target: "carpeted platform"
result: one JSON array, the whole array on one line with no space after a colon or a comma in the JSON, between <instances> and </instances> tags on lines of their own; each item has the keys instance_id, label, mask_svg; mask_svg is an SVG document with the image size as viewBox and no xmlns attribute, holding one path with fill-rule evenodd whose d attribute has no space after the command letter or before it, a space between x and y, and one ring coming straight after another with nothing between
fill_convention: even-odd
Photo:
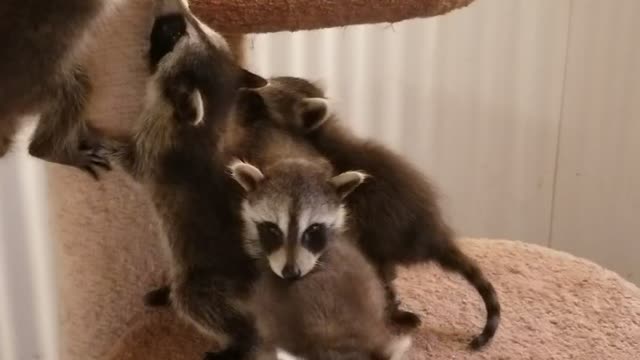
<instances>
[{"instance_id":1,"label":"carpeted platform","mask_svg":"<svg viewBox=\"0 0 640 360\"><path fill-rule=\"evenodd\" d=\"M510 241L478 239L462 240L463 247L486 268L500 295L504 311L502 326L493 342L484 351L473 353L466 350L466 343L472 335L479 331L484 313L480 300L472 289L456 276L450 276L431 266L403 272L400 282L402 296L410 308L424 314L425 323L416 334L411 359L594 359L629 360L638 359L640 347L640 289L622 279L617 275L585 260L541 247ZM197 359L202 350L207 349L208 343L196 333L182 325L170 311L153 311L141 316L121 338L107 360L157 359Z\"/></svg>"}]
</instances>

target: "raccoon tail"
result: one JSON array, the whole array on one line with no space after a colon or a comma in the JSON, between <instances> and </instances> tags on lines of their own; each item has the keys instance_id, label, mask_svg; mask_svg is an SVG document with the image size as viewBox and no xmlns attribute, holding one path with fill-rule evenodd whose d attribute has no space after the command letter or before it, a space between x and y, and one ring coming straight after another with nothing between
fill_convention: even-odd
<instances>
[{"instance_id":1,"label":"raccoon tail","mask_svg":"<svg viewBox=\"0 0 640 360\"><path fill-rule=\"evenodd\" d=\"M459 273L472 285L477 289L485 304L487 315L487 319L482 333L474 338L469 345L471 349L477 350L483 347L492 339L498 328L500 321L501 308L499 303L497 294L493 286L486 278L476 262L463 253L463 252L452 243L450 246L442 251L437 258L438 263L446 270Z\"/></svg>"}]
</instances>

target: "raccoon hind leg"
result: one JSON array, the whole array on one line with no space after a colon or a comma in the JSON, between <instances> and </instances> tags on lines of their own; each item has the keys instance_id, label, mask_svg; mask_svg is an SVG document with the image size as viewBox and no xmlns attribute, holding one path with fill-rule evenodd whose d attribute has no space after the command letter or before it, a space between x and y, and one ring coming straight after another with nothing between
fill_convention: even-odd
<instances>
[{"instance_id":1,"label":"raccoon hind leg","mask_svg":"<svg viewBox=\"0 0 640 360\"><path fill-rule=\"evenodd\" d=\"M400 309L401 303L397 296L396 290L393 282L396 277L396 273L395 266L391 265L382 265L378 271L382 281L385 293L386 309L387 315L390 323L403 329L410 330L417 328L421 325L421 320L419 316L412 312Z\"/></svg>"},{"instance_id":2,"label":"raccoon hind leg","mask_svg":"<svg viewBox=\"0 0 640 360\"><path fill-rule=\"evenodd\" d=\"M90 81L83 68L76 67L64 74L60 74L54 86L49 90L51 94L34 133L28 152L33 156L48 161L65 165L74 166L85 171L95 178L99 178L97 169L110 170L110 165L107 159L106 152L95 133L83 117L88 97L91 91Z\"/></svg>"},{"instance_id":3,"label":"raccoon hind leg","mask_svg":"<svg viewBox=\"0 0 640 360\"><path fill-rule=\"evenodd\" d=\"M232 304L240 297L221 289L229 289L233 287L227 279L217 279L214 275L202 273L197 275L188 276L175 282L171 292L171 303L179 314L203 333L217 340L221 351L206 353L205 359L215 360L236 359L240 360L246 358L258 342L258 336L252 319Z\"/></svg>"}]
</instances>

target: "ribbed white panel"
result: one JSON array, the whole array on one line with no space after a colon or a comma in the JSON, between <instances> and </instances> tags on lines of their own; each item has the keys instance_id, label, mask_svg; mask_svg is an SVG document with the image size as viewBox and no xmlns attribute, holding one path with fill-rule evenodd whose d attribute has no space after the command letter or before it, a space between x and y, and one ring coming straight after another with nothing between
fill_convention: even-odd
<instances>
[{"instance_id":1,"label":"ribbed white panel","mask_svg":"<svg viewBox=\"0 0 640 360\"><path fill-rule=\"evenodd\" d=\"M573 3L571 34L566 79L565 102L561 130L552 237L553 246L597 261L640 284L640 49L637 45L640 38L640 0L619 0L614 3L595 0L580 0Z\"/></svg>"},{"instance_id":2,"label":"ribbed white panel","mask_svg":"<svg viewBox=\"0 0 640 360\"><path fill-rule=\"evenodd\" d=\"M405 155L432 177L442 190L445 205L456 228L463 234L519 239L548 244L557 137L561 109L569 14L569 0L479 1L466 9L433 19L412 21L391 25L360 26L322 31L260 35L254 37L251 57L257 70L267 75L302 75L314 80L321 79L328 85L328 93L346 122L359 134L376 138Z\"/></svg>"},{"instance_id":3,"label":"ribbed white panel","mask_svg":"<svg viewBox=\"0 0 640 360\"><path fill-rule=\"evenodd\" d=\"M11 360L34 359L57 360L57 309L52 244L48 236L48 229L46 209L46 189L44 168L42 163L26 155L26 138L31 130L26 128L12 152L0 162L0 353L1 359Z\"/></svg>"}]
</instances>

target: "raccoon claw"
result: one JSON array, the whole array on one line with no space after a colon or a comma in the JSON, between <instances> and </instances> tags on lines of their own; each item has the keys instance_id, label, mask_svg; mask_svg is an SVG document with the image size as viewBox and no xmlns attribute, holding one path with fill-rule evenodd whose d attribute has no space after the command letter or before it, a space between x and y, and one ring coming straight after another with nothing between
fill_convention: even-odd
<instances>
[{"instance_id":1,"label":"raccoon claw","mask_svg":"<svg viewBox=\"0 0 640 360\"><path fill-rule=\"evenodd\" d=\"M80 168L85 171L96 180L101 180L97 169L101 169L104 171L109 171L113 169L108 158L108 150L104 147L100 145L96 145L94 146L81 146L80 151L81 157Z\"/></svg>"},{"instance_id":2,"label":"raccoon claw","mask_svg":"<svg viewBox=\"0 0 640 360\"><path fill-rule=\"evenodd\" d=\"M390 321L395 325L407 329L415 329L421 325L421 320L419 316L411 312L407 311L399 310L395 310L390 316Z\"/></svg>"},{"instance_id":3,"label":"raccoon claw","mask_svg":"<svg viewBox=\"0 0 640 360\"><path fill-rule=\"evenodd\" d=\"M144 295L144 304L149 307L164 307L170 305L171 302L170 297L171 290L169 286L165 286L152 290L148 292Z\"/></svg>"}]
</instances>

